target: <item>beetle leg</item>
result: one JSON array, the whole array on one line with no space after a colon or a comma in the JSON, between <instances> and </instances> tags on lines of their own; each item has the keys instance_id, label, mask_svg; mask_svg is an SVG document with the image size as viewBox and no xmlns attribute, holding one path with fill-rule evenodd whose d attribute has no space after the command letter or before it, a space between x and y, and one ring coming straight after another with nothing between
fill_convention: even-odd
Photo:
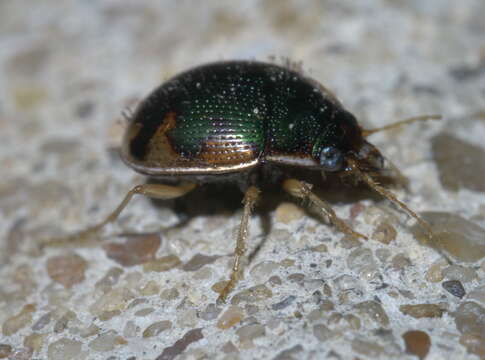
<instances>
[{"instance_id":1,"label":"beetle leg","mask_svg":"<svg viewBox=\"0 0 485 360\"><path fill-rule=\"evenodd\" d=\"M50 239L40 244L44 246L61 245L69 242L78 241L82 241L99 231L106 225L116 220L135 194L140 194L155 199L171 199L183 196L195 188L197 184L189 183L184 183L177 186L173 186L161 184L148 184L138 185L134 187L127 193L125 197L115 210L99 223L79 232L63 237L54 239Z\"/></svg>"},{"instance_id":2,"label":"beetle leg","mask_svg":"<svg viewBox=\"0 0 485 360\"><path fill-rule=\"evenodd\" d=\"M312 185L295 179L288 179L283 182L283 189L288 192L292 196L303 199L307 199L320 210L329 217L330 221L342 232L348 235L358 238L368 239L366 236L360 233L356 232L340 218L336 214L329 204L320 198L311 191Z\"/></svg>"},{"instance_id":3,"label":"beetle leg","mask_svg":"<svg viewBox=\"0 0 485 360\"><path fill-rule=\"evenodd\" d=\"M261 191L254 186L250 186L247 190L243 199L244 209L238 233L233 264L231 276L228 282L220 294L217 300L219 304L225 302L229 293L233 290L239 279L240 273L240 261L246 250L246 241L249 233L248 228L250 215L259 197L260 192Z\"/></svg>"}]
</instances>

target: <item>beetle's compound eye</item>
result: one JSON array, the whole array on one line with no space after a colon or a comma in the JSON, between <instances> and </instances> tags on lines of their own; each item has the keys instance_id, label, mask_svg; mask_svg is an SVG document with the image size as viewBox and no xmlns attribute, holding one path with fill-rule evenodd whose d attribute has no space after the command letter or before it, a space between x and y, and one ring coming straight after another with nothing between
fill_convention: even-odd
<instances>
[{"instance_id":1,"label":"beetle's compound eye","mask_svg":"<svg viewBox=\"0 0 485 360\"><path fill-rule=\"evenodd\" d=\"M341 170L343 163L343 155L341 151L335 147L331 146L327 146L322 149L320 155L320 165L324 168L322 169L330 172L335 171Z\"/></svg>"}]
</instances>

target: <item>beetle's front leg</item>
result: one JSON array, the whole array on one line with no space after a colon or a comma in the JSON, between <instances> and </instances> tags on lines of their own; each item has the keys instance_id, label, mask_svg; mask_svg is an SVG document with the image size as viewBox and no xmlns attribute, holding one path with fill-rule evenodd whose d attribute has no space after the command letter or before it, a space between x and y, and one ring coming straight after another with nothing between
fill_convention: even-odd
<instances>
[{"instance_id":1,"label":"beetle's front leg","mask_svg":"<svg viewBox=\"0 0 485 360\"><path fill-rule=\"evenodd\" d=\"M103 220L99 223L86 229L68 236L52 239L41 242L42 247L46 246L61 245L71 242L79 241L80 242L84 241L94 234L101 230L104 226L116 220L135 194L140 194L155 199L162 199L162 200L180 197L193 190L196 186L196 184L190 183L185 183L175 186L160 184L148 184L138 185L134 187L127 193L125 197L116 209Z\"/></svg>"},{"instance_id":2,"label":"beetle's front leg","mask_svg":"<svg viewBox=\"0 0 485 360\"><path fill-rule=\"evenodd\" d=\"M242 256L244 256L246 249L246 241L249 233L248 228L250 215L259 197L260 191L254 186L250 186L247 190L243 199L244 209L238 233L231 276L228 282L220 294L216 302L220 304L225 302L229 293L233 290L239 279L240 273L240 263Z\"/></svg>"},{"instance_id":3,"label":"beetle's front leg","mask_svg":"<svg viewBox=\"0 0 485 360\"><path fill-rule=\"evenodd\" d=\"M339 218L328 203L321 199L311 191L311 185L299 180L293 179L288 179L283 182L283 189L288 192L292 196L303 199L308 199L318 210L327 215L332 223L342 232L351 236L367 240L368 238L364 235L360 233L356 232L348 225L344 221Z\"/></svg>"}]
</instances>

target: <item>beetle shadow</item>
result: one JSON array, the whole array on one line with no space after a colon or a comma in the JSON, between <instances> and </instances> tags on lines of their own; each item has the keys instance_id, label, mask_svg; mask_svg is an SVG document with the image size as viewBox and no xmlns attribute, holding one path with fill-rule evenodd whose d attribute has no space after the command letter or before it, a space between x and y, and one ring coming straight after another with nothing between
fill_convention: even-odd
<instances>
[{"instance_id":1,"label":"beetle shadow","mask_svg":"<svg viewBox=\"0 0 485 360\"><path fill-rule=\"evenodd\" d=\"M193 219L201 216L226 215L233 216L235 212L243 208L243 194L236 184L228 182L205 184L195 189L182 197L171 200L162 200L150 199L153 205L157 207L171 207L179 218L179 222L170 229L183 228ZM344 204L352 204L364 200L382 201L382 197L363 184L357 184L345 182L338 176L328 176L324 181L319 173L299 170L295 177L314 185L313 191L323 200L327 202L332 206ZM282 202L293 202L304 210L307 216L323 222L321 217L302 203L299 199L295 199L284 191L280 185L280 180L274 182L258 184L261 191L260 199L252 214L260 217L262 229L261 240L249 256L250 262L263 246L271 230L273 221L271 214ZM147 179L151 183L156 183L157 179Z\"/></svg>"}]
</instances>

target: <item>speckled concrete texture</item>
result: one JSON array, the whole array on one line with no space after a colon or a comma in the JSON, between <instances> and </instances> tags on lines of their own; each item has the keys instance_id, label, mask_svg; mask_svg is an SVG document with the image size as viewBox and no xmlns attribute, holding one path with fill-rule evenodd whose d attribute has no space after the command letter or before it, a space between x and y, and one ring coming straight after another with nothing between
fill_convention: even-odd
<instances>
[{"instance_id":1,"label":"speckled concrete texture","mask_svg":"<svg viewBox=\"0 0 485 360\"><path fill-rule=\"evenodd\" d=\"M344 1L140 1L6 1L0 2L0 359L368 359L485 359L485 190L483 181L485 161L485 6L482 0ZM419 230L404 213L363 186L342 185L337 179L320 180L318 194L329 201L343 219L371 239L366 242L347 237L274 187L265 193L250 223L249 255L243 277L225 305L216 305L217 295L229 275L237 228L242 214L238 187L206 186L181 199L168 201L133 200L117 222L82 244L40 248L43 240L72 233L100 220L113 209L131 187L146 180L120 162L118 151L127 113L153 88L180 71L205 62L229 59L255 59L283 64L289 59L300 64L305 72L330 88L367 129L412 116L438 112L444 120L416 124L371 136L371 140L409 179L408 189L393 189L397 196L433 224L436 247L449 254L452 264L424 243Z\"/></svg>"}]
</instances>

